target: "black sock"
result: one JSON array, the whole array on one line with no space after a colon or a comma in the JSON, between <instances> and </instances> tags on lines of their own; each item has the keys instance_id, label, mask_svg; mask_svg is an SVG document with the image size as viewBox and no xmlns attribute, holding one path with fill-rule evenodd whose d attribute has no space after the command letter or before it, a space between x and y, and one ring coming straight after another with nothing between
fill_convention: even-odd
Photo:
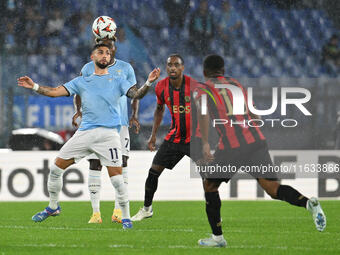
<instances>
[{"instance_id":1,"label":"black sock","mask_svg":"<svg viewBox=\"0 0 340 255\"><path fill-rule=\"evenodd\" d=\"M145 191L144 206L147 207L151 206L154 194L157 189L158 183L158 179L160 175L161 174L157 171L151 168L150 168L148 176L145 183Z\"/></svg>"},{"instance_id":2,"label":"black sock","mask_svg":"<svg viewBox=\"0 0 340 255\"><path fill-rule=\"evenodd\" d=\"M293 205L302 207L306 208L306 206L308 199L296 190L290 186L286 185L280 185L277 192L277 198L280 200L285 201Z\"/></svg>"},{"instance_id":3,"label":"black sock","mask_svg":"<svg viewBox=\"0 0 340 255\"><path fill-rule=\"evenodd\" d=\"M220 214L221 202L218 191L216 192L205 192L206 206L206 211L209 223L211 227L212 231L214 235L222 235L221 219Z\"/></svg>"}]
</instances>

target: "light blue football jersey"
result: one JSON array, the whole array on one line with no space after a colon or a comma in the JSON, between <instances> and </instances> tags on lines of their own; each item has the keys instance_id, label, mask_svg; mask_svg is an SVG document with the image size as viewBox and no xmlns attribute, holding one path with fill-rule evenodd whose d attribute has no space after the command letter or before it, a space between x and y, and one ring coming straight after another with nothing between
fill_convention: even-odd
<instances>
[{"instance_id":1,"label":"light blue football jersey","mask_svg":"<svg viewBox=\"0 0 340 255\"><path fill-rule=\"evenodd\" d=\"M63 85L71 95L76 94L81 97L82 105L82 119L79 130L89 130L98 127L117 128L119 129L122 124L120 116L120 105L119 101L121 97L127 93L131 86L131 85L126 79L114 76L112 74L100 75L93 74L87 77L80 76Z\"/></svg>"},{"instance_id":2,"label":"light blue football jersey","mask_svg":"<svg viewBox=\"0 0 340 255\"><path fill-rule=\"evenodd\" d=\"M136 84L136 79L134 71L131 65L128 63L118 59L115 59L115 63L109 66L108 70L110 74L115 75L113 76L121 77L127 80L130 84L132 86ZM120 104L121 120L122 126L129 126L128 111L127 98L124 94L124 96L122 96L120 100ZM85 64L81 70L81 75L85 76L85 77L89 76L93 74L95 69L94 67L94 63L92 62L88 62L90 63Z\"/></svg>"}]
</instances>

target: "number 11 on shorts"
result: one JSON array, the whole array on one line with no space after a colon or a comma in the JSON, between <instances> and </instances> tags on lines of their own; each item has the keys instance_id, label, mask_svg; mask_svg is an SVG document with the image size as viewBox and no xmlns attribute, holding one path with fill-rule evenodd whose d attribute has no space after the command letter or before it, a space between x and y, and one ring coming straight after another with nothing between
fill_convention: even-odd
<instances>
[{"instance_id":1,"label":"number 11 on shorts","mask_svg":"<svg viewBox=\"0 0 340 255\"><path fill-rule=\"evenodd\" d=\"M111 154L111 159L114 160L118 160L118 153L117 148L110 148L109 150Z\"/></svg>"}]
</instances>

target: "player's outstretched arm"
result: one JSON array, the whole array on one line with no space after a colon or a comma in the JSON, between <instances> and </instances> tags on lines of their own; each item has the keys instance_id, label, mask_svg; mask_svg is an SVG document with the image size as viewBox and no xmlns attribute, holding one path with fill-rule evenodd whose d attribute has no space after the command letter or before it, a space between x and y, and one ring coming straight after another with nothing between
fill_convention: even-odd
<instances>
[{"instance_id":1,"label":"player's outstretched arm","mask_svg":"<svg viewBox=\"0 0 340 255\"><path fill-rule=\"evenodd\" d=\"M79 95L75 95L74 98L73 102L74 104L75 112L72 118L72 125L77 128L78 128L78 126L77 119L82 117L81 106L81 99Z\"/></svg>"},{"instance_id":2,"label":"player's outstretched arm","mask_svg":"<svg viewBox=\"0 0 340 255\"><path fill-rule=\"evenodd\" d=\"M36 83L35 84L31 78L27 76L24 76L17 79L18 85L19 86L26 88L31 89L42 95L48 96L51 97L55 97L68 96L69 94L67 90L66 90L64 86L53 87L41 86Z\"/></svg>"},{"instance_id":3,"label":"player's outstretched arm","mask_svg":"<svg viewBox=\"0 0 340 255\"><path fill-rule=\"evenodd\" d=\"M138 89L136 85L132 86L128 91L126 95L127 95L127 97L135 99L140 99L144 97L148 91L153 82L157 80L159 78L160 74L160 68L156 68L151 72L150 73L146 82L142 87Z\"/></svg>"},{"instance_id":4,"label":"player's outstretched arm","mask_svg":"<svg viewBox=\"0 0 340 255\"><path fill-rule=\"evenodd\" d=\"M129 121L129 127L132 128L132 126L135 126L135 133L138 134L140 129L140 124L138 118L139 104L139 100L137 99L132 99L131 104L131 110L132 112L131 117Z\"/></svg>"},{"instance_id":5,"label":"player's outstretched arm","mask_svg":"<svg viewBox=\"0 0 340 255\"><path fill-rule=\"evenodd\" d=\"M164 105L159 104L158 103L155 111L154 114L154 119L153 123L152 132L148 141L148 147L150 151L154 151L156 148L155 149L156 139L156 135L159 127L162 121L164 113L165 108Z\"/></svg>"}]
</instances>

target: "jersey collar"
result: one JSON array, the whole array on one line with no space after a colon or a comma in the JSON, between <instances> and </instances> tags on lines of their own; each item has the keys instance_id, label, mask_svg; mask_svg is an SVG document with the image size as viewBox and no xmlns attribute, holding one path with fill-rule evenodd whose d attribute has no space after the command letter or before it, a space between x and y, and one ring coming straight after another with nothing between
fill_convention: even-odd
<instances>
[{"instance_id":1,"label":"jersey collar","mask_svg":"<svg viewBox=\"0 0 340 255\"><path fill-rule=\"evenodd\" d=\"M108 66L109 67L114 66L116 63L117 61L114 57L113 63Z\"/></svg>"},{"instance_id":2,"label":"jersey collar","mask_svg":"<svg viewBox=\"0 0 340 255\"><path fill-rule=\"evenodd\" d=\"M169 81L169 85L172 86L173 90L178 91L180 91L184 86L185 88L185 76L183 75L182 81L181 85L178 89L173 86L170 81L170 78Z\"/></svg>"}]
</instances>

